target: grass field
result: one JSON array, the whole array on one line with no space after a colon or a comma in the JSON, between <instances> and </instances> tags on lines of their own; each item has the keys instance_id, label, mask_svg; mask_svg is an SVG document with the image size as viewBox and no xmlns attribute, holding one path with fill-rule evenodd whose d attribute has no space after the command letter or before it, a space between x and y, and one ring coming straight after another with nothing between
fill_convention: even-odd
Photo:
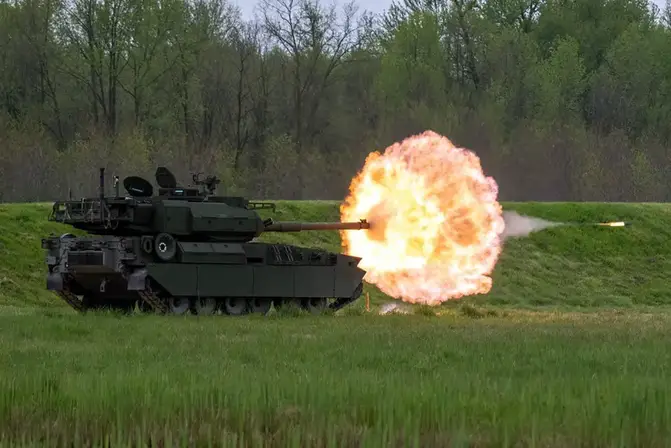
<instances>
[{"instance_id":1,"label":"grass field","mask_svg":"<svg viewBox=\"0 0 671 448\"><path fill-rule=\"evenodd\" d=\"M66 441L79 446L108 441L113 446L141 445L220 446L666 446L671 435L671 388L667 387L671 370L671 299L665 276L669 271L671 207L651 204L504 204L504 208L559 221L632 220L632 228L554 228L525 239L508 241L494 275L494 287L490 295L459 300L442 307L440 317L420 309L416 315L388 316L362 313L363 300L341 316L272 315L265 318L122 316L107 314L76 315L44 290L44 258L38 239L51 233L64 233L68 228L46 223L47 205L0 205L0 445L54 446ZM279 203L277 220L337 220L337 204L321 203ZM338 233L321 232L263 237L338 249ZM392 300L368 286L374 308Z\"/></svg>"},{"instance_id":2,"label":"grass field","mask_svg":"<svg viewBox=\"0 0 671 448\"><path fill-rule=\"evenodd\" d=\"M497 306L560 308L572 307L589 308L645 306L671 306L667 276L671 269L671 208L665 204L505 203L503 208L547 219L566 222L586 222L620 220L631 221L633 226L625 228L581 227L561 227L544 230L527 238L508 240L493 275L494 286L490 294L454 301L460 306L465 303L481 306ZM39 240L50 233L60 234L72 231L70 227L47 222L50 204L0 205L0 307L66 308L45 289L44 255ZM276 213L272 215L275 220L338 221L338 203L321 201L297 203L279 201ZM296 234L267 234L261 239L322 247L336 251L341 248L338 232L303 232ZM375 288L366 287L374 306L389 300Z\"/></svg>"}]
</instances>

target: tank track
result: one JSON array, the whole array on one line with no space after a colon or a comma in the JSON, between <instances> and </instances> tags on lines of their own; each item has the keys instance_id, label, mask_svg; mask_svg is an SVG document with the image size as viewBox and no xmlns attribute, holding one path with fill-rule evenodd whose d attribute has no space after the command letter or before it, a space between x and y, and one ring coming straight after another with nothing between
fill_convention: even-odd
<instances>
[{"instance_id":1,"label":"tank track","mask_svg":"<svg viewBox=\"0 0 671 448\"><path fill-rule=\"evenodd\" d=\"M64 289L56 292L58 296L74 309L83 314L86 310L86 308L80 299L65 286Z\"/></svg>"},{"instance_id":2,"label":"tank track","mask_svg":"<svg viewBox=\"0 0 671 448\"><path fill-rule=\"evenodd\" d=\"M153 292L149 286L144 290L138 292L142 300L150 306L153 310L162 314L167 314L169 310L167 303L157 296L155 292Z\"/></svg>"},{"instance_id":3,"label":"tank track","mask_svg":"<svg viewBox=\"0 0 671 448\"><path fill-rule=\"evenodd\" d=\"M162 314L170 314L170 309L166 300L164 300L156 294L148 284L144 290L138 291L141 300L145 302L153 311ZM58 296L74 309L80 313L85 313L88 308L85 303L81 300L66 286L60 291L55 291ZM332 310L337 311L343 308L358 299L362 293L363 289L363 283L361 283L350 298L339 298L327 306Z\"/></svg>"}]
</instances>

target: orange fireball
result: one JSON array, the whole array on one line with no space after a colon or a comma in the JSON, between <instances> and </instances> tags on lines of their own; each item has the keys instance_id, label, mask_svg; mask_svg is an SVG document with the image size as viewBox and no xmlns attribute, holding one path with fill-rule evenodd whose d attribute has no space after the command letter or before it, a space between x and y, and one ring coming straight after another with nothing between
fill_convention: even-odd
<instances>
[{"instance_id":1,"label":"orange fireball","mask_svg":"<svg viewBox=\"0 0 671 448\"><path fill-rule=\"evenodd\" d=\"M386 148L384 155L376 152L369 155L362 170L352 181L349 195L341 207L341 220L349 221L365 218L372 224L369 231L341 232L344 252L362 258L360 266L367 271L365 280L376 285L387 294L407 302L433 305L467 295L487 293L492 287L491 273L499 257L504 223L501 206L497 201L498 187L493 178L484 176L478 156L470 151L455 147L450 140L431 131L427 131Z\"/></svg>"}]
</instances>

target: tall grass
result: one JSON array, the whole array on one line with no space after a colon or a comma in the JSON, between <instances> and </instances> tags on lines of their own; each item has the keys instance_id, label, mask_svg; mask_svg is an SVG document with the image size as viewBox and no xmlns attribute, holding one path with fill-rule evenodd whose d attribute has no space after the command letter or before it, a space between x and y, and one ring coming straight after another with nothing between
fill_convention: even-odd
<instances>
[{"instance_id":1,"label":"tall grass","mask_svg":"<svg viewBox=\"0 0 671 448\"><path fill-rule=\"evenodd\" d=\"M64 233L72 229L47 222L48 205L0 205L0 446L419 446L666 446L671 433L671 388L667 387L671 364L668 272L671 268L671 207L657 204L504 204L507 209L558 221L629 220L635 225L624 229L577 227L555 228L518 240L507 241L494 274L494 287L489 294L448 303L437 317L434 309L418 308L413 316L374 316L363 313L363 299L349 307L342 316L273 316L266 318L119 316L92 313L78 317L45 288L45 264L39 240L50 233ZM338 220L337 204L328 202L280 203L276 220ZM340 250L337 232L307 232L298 234L264 235L261 239ZM374 306L392 300L370 285L365 286ZM554 309L541 313L522 309ZM598 313L575 312L598 308Z\"/></svg>"},{"instance_id":2,"label":"tall grass","mask_svg":"<svg viewBox=\"0 0 671 448\"><path fill-rule=\"evenodd\" d=\"M114 445L236 446L663 446L671 433L671 390L668 386L671 356L670 314L558 314L508 313L507 317L422 316L313 316L226 319L220 318L90 315L85 317L49 314L0 316L0 439L5 446L29 445L52 446L74 443L78 446L110 442Z\"/></svg>"}]
</instances>

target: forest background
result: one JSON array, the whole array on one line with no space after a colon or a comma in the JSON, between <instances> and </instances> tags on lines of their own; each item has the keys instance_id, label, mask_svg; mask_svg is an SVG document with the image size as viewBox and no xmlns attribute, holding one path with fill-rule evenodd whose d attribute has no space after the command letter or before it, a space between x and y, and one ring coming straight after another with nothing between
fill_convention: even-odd
<instances>
[{"instance_id":1,"label":"forest background","mask_svg":"<svg viewBox=\"0 0 671 448\"><path fill-rule=\"evenodd\" d=\"M671 191L664 174L671 164L671 7L659 8L642 0L397 0L385 14L368 14L353 2L339 5L305 0L259 0L256 17L244 21L238 8L226 0L1 0L0 5L0 202L45 201L68 195L93 195L100 166L121 177L138 174L151 178L157 165L166 164L186 183L192 172L214 173L222 178L219 193L242 194L258 199L341 199L368 154L427 128L448 136L454 143L477 152L486 173L497 179L501 200L669 201Z\"/></svg>"}]
</instances>

